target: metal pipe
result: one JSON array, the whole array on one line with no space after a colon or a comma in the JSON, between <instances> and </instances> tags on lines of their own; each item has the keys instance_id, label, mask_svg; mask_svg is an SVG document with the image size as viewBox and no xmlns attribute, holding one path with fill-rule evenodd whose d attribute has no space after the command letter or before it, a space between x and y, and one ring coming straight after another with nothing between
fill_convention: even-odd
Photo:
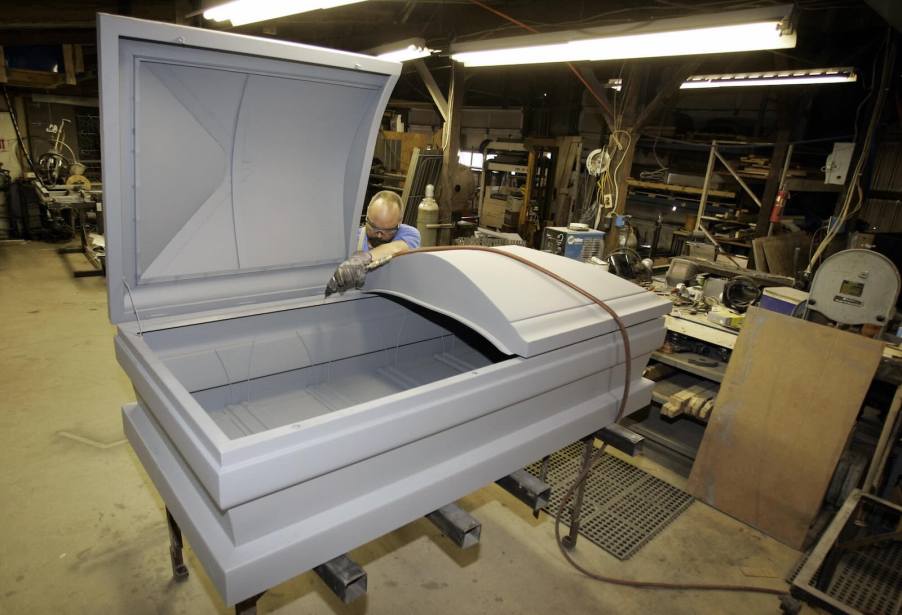
<instances>
[{"instance_id":1,"label":"metal pipe","mask_svg":"<svg viewBox=\"0 0 902 615\"><path fill-rule=\"evenodd\" d=\"M702 223L710 187L711 176L713 172L717 144L716 140L712 142L704 181L701 194L696 222L695 229L696 233L702 227Z\"/></svg>"},{"instance_id":2,"label":"metal pipe","mask_svg":"<svg viewBox=\"0 0 902 615\"><path fill-rule=\"evenodd\" d=\"M725 160L715 149L714 153L721 162L727 169L728 171L754 201L760 210L763 206L758 196L754 194L745 182L734 170L727 160Z\"/></svg>"}]
</instances>

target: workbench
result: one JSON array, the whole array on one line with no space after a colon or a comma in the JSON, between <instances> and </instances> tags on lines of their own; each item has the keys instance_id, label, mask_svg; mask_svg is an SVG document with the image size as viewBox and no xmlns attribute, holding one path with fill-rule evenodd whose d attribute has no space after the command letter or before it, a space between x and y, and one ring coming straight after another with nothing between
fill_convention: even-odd
<instances>
[{"instance_id":1,"label":"workbench","mask_svg":"<svg viewBox=\"0 0 902 615\"><path fill-rule=\"evenodd\" d=\"M89 270L73 270L73 277L79 278L105 275L105 250L97 247L87 231L89 213L95 214L93 223L97 229L97 234L102 237L103 231L102 204L102 188L98 183L88 188L76 185L56 185L46 186L35 180L32 185L39 202L51 213L61 217L66 212L70 212L72 228L79 235L79 246L69 246L58 248L58 254L82 253L93 268Z\"/></svg>"}]
</instances>

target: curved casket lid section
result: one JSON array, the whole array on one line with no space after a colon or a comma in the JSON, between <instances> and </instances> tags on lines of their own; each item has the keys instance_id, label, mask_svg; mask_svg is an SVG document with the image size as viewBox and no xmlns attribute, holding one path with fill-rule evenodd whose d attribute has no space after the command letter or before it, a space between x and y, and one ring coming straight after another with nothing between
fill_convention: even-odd
<instances>
[{"instance_id":1,"label":"curved casket lid section","mask_svg":"<svg viewBox=\"0 0 902 615\"><path fill-rule=\"evenodd\" d=\"M368 275L363 291L396 296L452 317L478 332L504 353L528 357L615 331L617 326L612 317L587 298L537 270L507 257L474 250L449 251L416 253L398 257ZM556 255L522 247L511 246L499 248L525 258L561 276L609 304L628 326L662 316L669 311L671 303L633 283L606 272L601 268Z\"/></svg>"},{"instance_id":2,"label":"curved casket lid section","mask_svg":"<svg viewBox=\"0 0 902 615\"><path fill-rule=\"evenodd\" d=\"M111 319L115 322L182 313L320 293L333 267L351 252L362 208L371 156L382 113L401 65L344 52L103 15L99 20L101 55L104 201L106 218L108 281Z\"/></svg>"}]
</instances>

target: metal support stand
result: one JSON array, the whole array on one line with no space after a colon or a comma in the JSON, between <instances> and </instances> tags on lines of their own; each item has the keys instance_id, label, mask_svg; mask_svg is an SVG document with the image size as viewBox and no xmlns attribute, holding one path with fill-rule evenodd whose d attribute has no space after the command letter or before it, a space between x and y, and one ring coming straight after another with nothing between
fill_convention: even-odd
<instances>
[{"instance_id":1,"label":"metal support stand","mask_svg":"<svg viewBox=\"0 0 902 615\"><path fill-rule=\"evenodd\" d=\"M349 604L366 593L367 585L367 575L363 569L346 555L341 555L313 569L316 573L344 604Z\"/></svg>"},{"instance_id":2,"label":"metal support stand","mask_svg":"<svg viewBox=\"0 0 902 615\"><path fill-rule=\"evenodd\" d=\"M580 525L580 519L585 490L585 481L583 481L577 487L570 513L569 534L561 539L562 545L569 550L575 548L577 542ZM581 476L591 462L594 449L594 435L583 439L584 448L582 461L579 474Z\"/></svg>"},{"instance_id":3,"label":"metal support stand","mask_svg":"<svg viewBox=\"0 0 902 615\"><path fill-rule=\"evenodd\" d=\"M72 273L73 277L77 278L88 277L98 277L106 275L103 269L92 269L90 270L74 270ZM77 247L65 247L63 248L57 248L57 254L84 254L84 249Z\"/></svg>"},{"instance_id":4,"label":"metal support stand","mask_svg":"<svg viewBox=\"0 0 902 615\"><path fill-rule=\"evenodd\" d=\"M62 247L57 249L57 253L61 255L68 254L83 254L94 269L89 270L73 270L73 277L77 278L105 276L105 255L96 255L89 244L88 234L85 229L85 215L82 207L74 207L70 210L73 212L73 225L77 221L79 228L79 233L80 247Z\"/></svg>"},{"instance_id":5,"label":"metal support stand","mask_svg":"<svg viewBox=\"0 0 902 615\"><path fill-rule=\"evenodd\" d=\"M259 600L265 592L262 592L254 596L248 598L239 602L235 606L235 615L257 615L257 604Z\"/></svg>"},{"instance_id":6,"label":"metal support stand","mask_svg":"<svg viewBox=\"0 0 902 615\"><path fill-rule=\"evenodd\" d=\"M481 523L455 503L451 503L427 515L427 519L433 523L439 530L459 547L465 549L478 544L481 533Z\"/></svg>"},{"instance_id":7,"label":"metal support stand","mask_svg":"<svg viewBox=\"0 0 902 615\"><path fill-rule=\"evenodd\" d=\"M597 432L596 437L602 441L631 456L641 453L644 437L616 423L608 426Z\"/></svg>"},{"instance_id":8,"label":"metal support stand","mask_svg":"<svg viewBox=\"0 0 902 615\"><path fill-rule=\"evenodd\" d=\"M170 539L170 554L173 577L175 580L180 582L186 580L189 575L188 569L183 560L183 542L180 528L167 507L166 510L166 516Z\"/></svg>"},{"instance_id":9,"label":"metal support stand","mask_svg":"<svg viewBox=\"0 0 902 615\"><path fill-rule=\"evenodd\" d=\"M546 508L548 504L551 489L549 485L521 469L496 481L497 484L526 504L531 507L534 513Z\"/></svg>"},{"instance_id":10,"label":"metal support stand","mask_svg":"<svg viewBox=\"0 0 902 615\"><path fill-rule=\"evenodd\" d=\"M550 464L551 455L547 455L542 459L541 464L539 478L541 482L546 483L547 476ZM541 510L536 508L533 512L534 518L538 519L540 515Z\"/></svg>"}]
</instances>

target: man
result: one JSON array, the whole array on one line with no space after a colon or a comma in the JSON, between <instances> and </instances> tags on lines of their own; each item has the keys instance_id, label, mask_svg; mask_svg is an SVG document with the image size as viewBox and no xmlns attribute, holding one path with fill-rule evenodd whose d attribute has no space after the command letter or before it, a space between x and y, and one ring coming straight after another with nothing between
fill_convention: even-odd
<instances>
[{"instance_id":1,"label":"man","mask_svg":"<svg viewBox=\"0 0 902 615\"><path fill-rule=\"evenodd\" d=\"M374 262L377 266L385 262L396 254L420 247L420 232L414 227L401 223L402 209L402 199L394 192L385 190L375 194L370 201L367 208L365 225L358 230L357 251L348 259L341 263L329 281L326 288L326 296L336 292L342 293L351 288L362 288L366 274Z\"/></svg>"}]
</instances>

